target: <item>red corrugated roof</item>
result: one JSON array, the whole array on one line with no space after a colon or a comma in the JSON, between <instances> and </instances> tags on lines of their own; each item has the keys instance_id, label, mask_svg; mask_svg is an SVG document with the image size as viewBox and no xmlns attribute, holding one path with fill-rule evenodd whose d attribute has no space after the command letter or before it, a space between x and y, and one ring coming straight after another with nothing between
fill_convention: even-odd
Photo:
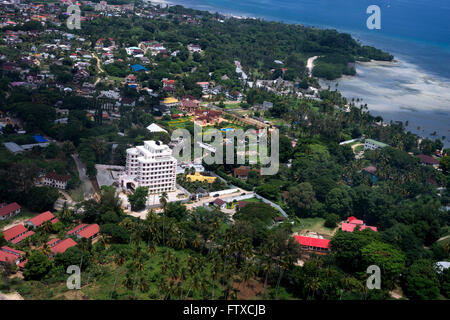
<instances>
[{"instance_id":1,"label":"red corrugated roof","mask_svg":"<svg viewBox=\"0 0 450 320\"><path fill-rule=\"evenodd\" d=\"M85 228L88 225L86 224L81 224L72 229L67 232L66 235L70 235L75 234L81 231L81 229Z\"/></svg>"},{"instance_id":2,"label":"red corrugated roof","mask_svg":"<svg viewBox=\"0 0 450 320\"><path fill-rule=\"evenodd\" d=\"M8 252L2 251L0 251L0 262L7 263L12 263L14 264L19 258L19 257L15 255Z\"/></svg>"},{"instance_id":3,"label":"red corrugated roof","mask_svg":"<svg viewBox=\"0 0 450 320\"><path fill-rule=\"evenodd\" d=\"M18 225L3 231L3 233L5 240L9 241L14 238L21 234L26 232L28 230L22 225Z\"/></svg>"},{"instance_id":4,"label":"red corrugated roof","mask_svg":"<svg viewBox=\"0 0 450 320\"><path fill-rule=\"evenodd\" d=\"M18 267L23 269L25 266L25 265L28 261L28 259L25 260L18 264Z\"/></svg>"},{"instance_id":5,"label":"red corrugated roof","mask_svg":"<svg viewBox=\"0 0 450 320\"><path fill-rule=\"evenodd\" d=\"M33 235L36 232L30 231L29 231L24 234L16 238L11 241L14 244L16 244L20 242L24 239L29 237Z\"/></svg>"},{"instance_id":6,"label":"red corrugated roof","mask_svg":"<svg viewBox=\"0 0 450 320\"><path fill-rule=\"evenodd\" d=\"M99 233L100 232L100 228L98 224L91 224L78 233L78 236L82 238L89 238Z\"/></svg>"},{"instance_id":7,"label":"red corrugated roof","mask_svg":"<svg viewBox=\"0 0 450 320\"><path fill-rule=\"evenodd\" d=\"M55 245L62 240L58 239L60 238L55 238L55 239L48 241L47 244L50 248L51 247Z\"/></svg>"},{"instance_id":8,"label":"red corrugated roof","mask_svg":"<svg viewBox=\"0 0 450 320\"><path fill-rule=\"evenodd\" d=\"M7 205L1 208L0 209L0 216L5 216L10 214L10 213L15 211L21 208L21 206L15 202L12 203Z\"/></svg>"},{"instance_id":9,"label":"red corrugated roof","mask_svg":"<svg viewBox=\"0 0 450 320\"><path fill-rule=\"evenodd\" d=\"M55 217L50 211L46 211L36 216L29 220L28 221L32 223L35 227L39 226L45 222L51 220L55 218Z\"/></svg>"},{"instance_id":10,"label":"red corrugated roof","mask_svg":"<svg viewBox=\"0 0 450 320\"><path fill-rule=\"evenodd\" d=\"M310 237L300 236L295 236L295 240L301 244L303 246L315 247L320 248L329 249L330 244L330 240L314 238Z\"/></svg>"},{"instance_id":11,"label":"red corrugated roof","mask_svg":"<svg viewBox=\"0 0 450 320\"><path fill-rule=\"evenodd\" d=\"M77 245L77 244L73 239L69 238L63 240L51 248L51 252L52 250L53 254L60 253L62 254L63 253L69 248Z\"/></svg>"},{"instance_id":12,"label":"red corrugated roof","mask_svg":"<svg viewBox=\"0 0 450 320\"><path fill-rule=\"evenodd\" d=\"M17 256L21 256L25 254L25 252L11 248L7 246L3 246L2 248L1 246L1 251L3 251L8 252Z\"/></svg>"},{"instance_id":13,"label":"red corrugated roof","mask_svg":"<svg viewBox=\"0 0 450 320\"><path fill-rule=\"evenodd\" d=\"M364 221L362 221L364 220L354 219L349 223L359 225L363 225L364 223Z\"/></svg>"},{"instance_id":14,"label":"red corrugated roof","mask_svg":"<svg viewBox=\"0 0 450 320\"><path fill-rule=\"evenodd\" d=\"M346 220L350 223L352 220L356 220L357 218L353 216L351 216Z\"/></svg>"}]
</instances>

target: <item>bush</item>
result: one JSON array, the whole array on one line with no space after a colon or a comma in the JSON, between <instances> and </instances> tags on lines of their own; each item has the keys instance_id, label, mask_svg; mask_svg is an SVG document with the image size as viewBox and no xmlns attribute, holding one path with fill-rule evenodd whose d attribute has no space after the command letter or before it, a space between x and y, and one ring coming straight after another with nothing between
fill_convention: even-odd
<instances>
[{"instance_id":1,"label":"bush","mask_svg":"<svg viewBox=\"0 0 450 320\"><path fill-rule=\"evenodd\" d=\"M325 221L324 226L328 228L335 228L340 220L340 217L336 214L328 214Z\"/></svg>"}]
</instances>

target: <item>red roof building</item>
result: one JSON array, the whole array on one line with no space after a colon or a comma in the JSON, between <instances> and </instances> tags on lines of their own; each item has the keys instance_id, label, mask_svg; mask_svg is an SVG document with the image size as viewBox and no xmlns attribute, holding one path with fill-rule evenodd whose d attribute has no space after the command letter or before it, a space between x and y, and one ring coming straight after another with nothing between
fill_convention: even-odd
<instances>
[{"instance_id":1,"label":"red roof building","mask_svg":"<svg viewBox=\"0 0 450 320\"><path fill-rule=\"evenodd\" d=\"M51 248L52 254L55 255L58 253L63 254L68 248L76 246L77 244L73 239L69 238L63 240L58 242L57 244L52 247Z\"/></svg>"},{"instance_id":2,"label":"red roof building","mask_svg":"<svg viewBox=\"0 0 450 320\"><path fill-rule=\"evenodd\" d=\"M100 228L98 224L90 224L85 228L79 232L78 231L77 237L80 238L94 239L99 233L100 232Z\"/></svg>"},{"instance_id":3,"label":"red roof building","mask_svg":"<svg viewBox=\"0 0 450 320\"><path fill-rule=\"evenodd\" d=\"M308 251L324 252L325 253L329 251L330 247L330 240L303 236L295 236L295 240L299 243L301 244L302 248Z\"/></svg>"},{"instance_id":4,"label":"red roof building","mask_svg":"<svg viewBox=\"0 0 450 320\"><path fill-rule=\"evenodd\" d=\"M72 229L67 232L66 235L69 236L77 234L89 225L86 224L81 224Z\"/></svg>"},{"instance_id":5,"label":"red roof building","mask_svg":"<svg viewBox=\"0 0 450 320\"><path fill-rule=\"evenodd\" d=\"M218 206L216 207L223 208L226 204L226 202L219 198L216 198L213 203L213 205Z\"/></svg>"},{"instance_id":6,"label":"red roof building","mask_svg":"<svg viewBox=\"0 0 450 320\"><path fill-rule=\"evenodd\" d=\"M6 241L10 241L18 237L23 234L25 234L28 230L22 225L17 225L2 232Z\"/></svg>"},{"instance_id":7,"label":"red roof building","mask_svg":"<svg viewBox=\"0 0 450 320\"><path fill-rule=\"evenodd\" d=\"M359 226L359 230L361 231L366 229L369 228L376 232L377 232L377 228L372 226L360 225L355 224L351 223L344 223L346 222L342 223L341 228L342 231L353 232L357 226Z\"/></svg>"},{"instance_id":8,"label":"red roof building","mask_svg":"<svg viewBox=\"0 0 450 320\"><path fill-rule=\"evenodd\" d=\"M25 252L11 248L7 246L3 246L0 251L9 252L7 253L13 254L19 257L20 257L25 254Z\"/></svg>"},{"instance_id":9,"label":"red roof building","mask_svg":"<svg viewBox=\"0 0 450 320\"><path fill-rule=\"evenodd\" d=\"M20 205L15 202L13 202L13 203L1 206L0 209L0 220L4 220L9 218L20 213L21 207Z\"/></svg>"},{"instance_id":10,"label":"red roof building","mask_svg":"<svg viewBox=\"0 0 450 320\"><path fill-rule=\"evenodd\" d=\"M421 162L425 165L438 165L439 163L439 161L432 157L428 155L421 154L416 156L418 158L419 158Z\"/></svg>"},{"instance_id":11,"label":"red roof building","mask_svg":"<svg viewBox=\"0 0 450 320\"><path fill-rule=\"evenodd\" d=\"M7 246L3 246L0 250L0 263L7 263L18 264L23 255L25 255L25 252L11 248Z\"/></svg>"},{"instance_id":12,"label":"red roof building","mask_svg":"<svg viewBox=\"0 0 450 320\"><path fill-rule=\"evenodd\" d=\"M28 259L27 259L23 261L18 264L18 266L20 269L24 269L25 267L25 265L28 261Z\"/></svg>"},{"instance_id":13,"label":"red roof building","mask_svg":"<svg viewBox=\"0 0 450 320\"><path fill-rule=\"evenodd\" d=\"M360 231L364 230L368 228L376 232L377 232L377 227L371 226L366 226L363 220L360 220L353 216L352 216L347 219L347 222L343 222L341 225L341 229L342 231L353 232L358 225Z\"/></svg>"},{"instance_id":14,"label":"red roof building","mask_svg":"<svg viewBox=\"0 0 450 320\"><path fill-rule=\"evenodd\" d=\"M2 251L0 251L0 263L5 263L16 264L19 262L20 258L15 255L8 252Z\"/></svg>"},{"instance_id":15,"label":"red roof building","mask_svg":"<svg viewBox=\"0 0 450 320\"><path fill-rule=\"evenodd\" d=\"M54 219L55 217L50 211L46 211L46 212L40 214L26 221L25 224L31 226L36 227L40 226L47 221L50 221Z\"/></svg>"},{"instance_id":16,"label":"red roof building","mask_svg":"<svg viewBox=\"0 0 450 320\"><path fill-rule=\"evenodd\" d=\"M47 245L51 248L60 242L62 241L58 238L56 238L47 242Z\"/></svg>"},{"instance_id":17,"label":"red roof building","mask_svg":"<svg viewBox=\"0 0 450 320\"><path fill-rule=\"evenodd\" d=\"M12 240L11 239L11 243L16 244L20 242L26 238L27 238L33 235L36 232L31 231L27 231L27 232Z\"/></svg>"}]
</instances>

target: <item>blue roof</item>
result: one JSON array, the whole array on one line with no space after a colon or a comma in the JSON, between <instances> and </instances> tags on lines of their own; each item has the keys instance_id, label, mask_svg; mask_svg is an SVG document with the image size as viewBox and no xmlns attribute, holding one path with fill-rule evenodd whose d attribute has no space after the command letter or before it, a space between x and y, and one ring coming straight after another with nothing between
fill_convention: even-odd
<instances>
[{"instance_id":1,"label":"blue roof","mask_svg":"<svg viewBox=\"0 0 450 320\"><path fill-rule=\"evenodd\" d=\"M140 70L148 71L148 69L143 66L139 64L133 64L135 65L131 65L131 67L133 70L134 71L142 71Z\"/></svg>"},{"instance_id":2,"label":"blue roof","mask_svg":"<svg viewBox=\"0 0 450 320\"><path fill-rule=\"evenodd\" d=\"M37 135L33 136L33 138L34 138L36 142L41 143L47 142L48 140L41 136Z\"/></svg>"}]
</instances>

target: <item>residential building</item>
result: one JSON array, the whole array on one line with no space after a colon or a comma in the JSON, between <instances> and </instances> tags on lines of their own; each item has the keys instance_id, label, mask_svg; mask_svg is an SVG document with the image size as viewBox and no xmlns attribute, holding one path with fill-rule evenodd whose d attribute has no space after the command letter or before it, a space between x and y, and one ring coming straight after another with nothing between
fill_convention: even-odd
<instances>
[{"instance_id":1,"label":"residential building","mask_svg":"<svg viewBox=\"0 0 450 320\"><path fill-rule=\"evenodd\" d=\"M177 161L172 155L172 150L160 141L144 141L144 145L133 148L127 149L126 168L125 174L120 177L120 183L123 189L134 189L140 186L149 187L149 194L158 194L158 193L174 191L176 183L176 171Z\"/></svg>"},{"instance_id":2,"label":"residential building","mask_svg":"<svg viewBox=\"0 0 450 320\"><path fill-rule=\"evenodd\" d=\"M439 161L431 156L422 154L418 154L420 155L415 156L421 161L422 165L430 165L437 168L439 165Z\"/></svg>"},{"instance_id":3,"label":"residential building","mask_svg":"<svg viewBox=\"0 0 450 320\"><path fill-rule=\"evenodd\" d=\"M44 180L44 185L58 188L59 189L63 189L63 190L67 188L67 184L70 179L70 175L60 175L54 172L45 175Z\"/></svg>"},{"instance_id":4,"label":"residential building","mask_svg":"<svg viewBox=\"0 0 450 320\"><path fill-rule=\"evenodd\" d=\"M180 108L180 109L185 111L188 113L194 113L199 107L199 101L197 100L184 99L181 101Z\"/></svg>"},{"instance_id":5,"label":"residential building","mask_svg":"<svg viewBox=\"0 0 450 320\"><path fill-rule=\"evenodd\" d=\"M353 232L355 229L359 229L361 231L366 229L370 229L376 232L377 232L377 227L365 225L364 221L360 220L353 216L352 216L347 219L347 222L343 222L341 225L341 229L342 231Z\"/></svg>"},{"instance_id":6,"label":"residential building","mask_svg":"<svg viewBox=\"0 0 450 320\"><path fill-rule=\"evenodd\" d=\"M213 205L217 207L221 210L226 208L226 202L219 198L217 198L213 201Z\"/></svg>"},{"instance_id":7,"label":"residential building","mask_svg":"<svg viewBox=\"0 0 450 320\"><path fill-rule=\"evenodd\" d=\"M5 220L10 218L20 213L21 207L20 205L15 202L12 203L8 204L5 203L1 204L0 205L0 220Z\"/></svg>"},{"instance_id":8,"label":"residential building","mask_svg":"<svg viewBox=\"0 0 450 320\"><path fill-rule=\"evenodd\" d=\"M170 112L170 107L169 107L165 105L157 105L159 106L154 106L153 108L153 112L160 112L163 116L166 115L170 115L171 111Z\"/></svg>"},{"instance_id":9,"label":"residential building","mask_svg":"<svg viewBox=\"0 0 450 320\"><path fill-rule=\"evenodd\" d=\"M163 100L162 105L164 105L168 107L178 106L179 104L179 103L178 99L177 99L173 97L168 97Z\"/></svg>"},{"instance_id":10,"label":"residential building","mask_svg":"<svg viewBox=\"0 0 450 320\"><path fill-rule=\"evenodd\" d=\"M366 139L365 142L364 146L364 150L374 150L383 148L389 145L386 144L372 139Z\"/></svg>"},{"instance_id":11,"label":"residential building","mask_svg":"<svg viewBox=\"0 0 450 320\"><path fill-rule=\"evenodd\" d=\"M233 172L233 176L240 179L247 180L249 172L252 171L254 171L260 174L260 170L258 169L251 169L250 167L246 166L241 166L239 167L234 169Z\"/></svg>"}]
</instances>

